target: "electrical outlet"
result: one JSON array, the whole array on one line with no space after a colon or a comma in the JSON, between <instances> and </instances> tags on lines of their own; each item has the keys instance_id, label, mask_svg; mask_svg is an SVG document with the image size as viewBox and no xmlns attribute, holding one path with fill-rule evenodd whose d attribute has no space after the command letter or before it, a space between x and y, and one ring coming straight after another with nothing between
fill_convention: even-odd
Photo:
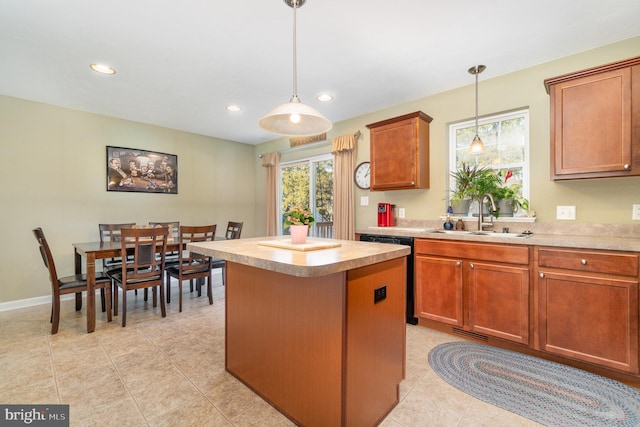
<instances>
[{"instance_id":1,"label":"electrical outlet","mask_svg":"<svg viewBox=\"0 0 640 427\"><path fill-rule=\"evenodd\" d=\"M374 304L386 299L386 285L385 285L378 288L374 289Z\"/></svg>"},{"instance_id":2,"label":"electrical outlet","mask_svg":"<svg viewBox=\"0 0 640 427\"><path fill-rule=\"evenodd\" d=\"M405 219L405 208L399 208L398 213L399 218L403 219L404 217Z\"/></svg>"},{"instance_id":3,"label":"electrical outlet","mask_svg":"<svg viewBox=\"0 0 640 427\"><path fill-rule=\"evenodd\" d=\"M632 207L632 220L640 220L640 204L633 204Z\"/></svg>"},{"instance_id":4,"label":"electrical outlet","mask_svg":"<svg viewBox=\"0 0 640 427\"><path fill-rule=\"evenodd\" d=\"M368 196L361 196L360 201L360 205L363 206L368 206L369 204L369 200Z\"/></svg>"},{"instance_id":5,"label":"electrical outlet","mask_svg":"<svg viewBox=\"0 0 640 427\"><path fill-rule=\"evenodd\" d=\"M557 212L556 219L561 220L575 220L576 218L576 207L574 206L557 206Z\"/></svg>"}]
</instances>

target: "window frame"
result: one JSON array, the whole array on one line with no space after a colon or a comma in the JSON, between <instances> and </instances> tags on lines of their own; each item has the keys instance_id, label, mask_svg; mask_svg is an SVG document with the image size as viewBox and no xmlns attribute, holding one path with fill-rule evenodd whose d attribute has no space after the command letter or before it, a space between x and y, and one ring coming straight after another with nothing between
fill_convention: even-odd
<instances>
[{"instance_id":1,"label":"window frame","mask_svg":"<svg viewBox=\"0 0 640 427\"><path fill-rule=\"evenodd\" d=\"M314 163L322 161L331 160L334 162L334 168L335 166L335 156L331 153L326 153L282 162L279 164L278 173L277 203L278 209L278 218L283 218L282 203L282 172L283 168L299 165L307 164L309 167L309 177L310 181L309 186L309 193L310 207L315 219L318 213L315 210L315 173L312 172ZM283 235L284 231L283 226L283 221L278 221L278 235Z\"/></svg>"},{"instance_id":2,"label":"window frame","mask_svg":"<svg viewBox=\"0 0 640 427\"><path fill-rule=\"evenodd\" d=\"M529 106L516 109L507 111L478 117L478 132L481 139L485 142L481 129L485 125L521 117L524 117L524 161L521 163L511 163L491 164L485 165L497 171L502 169L509 168L522 167L522 196L529 199L530 189L530 115ZM457 145L456 134L457 130L471 127L475 127L475 118L450 123L448 126L448 140L447 193L445 210L451 203L451 195L452 191L455 187L455 179L451 176L451 172L456 170L457 160ZM477 165L478 158L483 155L477 155L475 157Z\"/></svg>"}]
</instances>

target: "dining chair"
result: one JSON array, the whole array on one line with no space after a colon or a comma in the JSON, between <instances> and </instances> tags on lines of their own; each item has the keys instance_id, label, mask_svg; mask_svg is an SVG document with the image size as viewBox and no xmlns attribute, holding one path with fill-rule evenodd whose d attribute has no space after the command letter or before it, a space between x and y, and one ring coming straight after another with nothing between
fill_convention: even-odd
<instances>
[{"instance_id":1,"label":"dining chair","mask_svg":"<svg viewBox=\"0 0 640 427\"><path fill-rule=\"evenodd\" d=\"M117 315L118 305L118 287L123 290L122 305L122 326L126 327L126 307L128 290L147 289L151 288L153 293L153 306L156 307L156 293L159 286L160 293L161 316L166 318L166 310L164 296L163 277L168 231L167 227L155 227L153 228L125 228L121 230L122 237L121 241L122 253L131 253L131 262L122 264L121 271L112 275L116 285L113 292L114 308L114 315Z\"/></svg>"},{"instance_id":2,"label":"dining chair","mask_svg":"<svg viewBox=\"0 0 640 427\"><path fill-rule=\"evenodd\" d=\"M236 239L240 239L243 225L243 222L237 222L229 221L226 229L225 238L228 240ZM225 287L225 270L226 264L225 260L213 257L212 260L212 269L218 268L222 269L222 283Z\"/></svg>"},{"instance_id":3,"label":"dining chair","mask_svg":"<svg viewBox=\"0 0 640 427\"><path fill-rule=\"evenodd\" d=\"M149 225L152 226L157 226L168 227L169 231L169 235L168 236L169 240L178 241L180 236L180 221L160 222L151 222L150 220ZM165 262L166 266L177 264L179 261L179 251L173 251L166 254L165 258Z\"/></svg>"},{"instance_id":4,"label":"dining chair","mask_svg":"<svg viewBox=\"0 0 640 427\"><path fill-rule=\"evenodd\" d=\"M103 224L99 224L99 228L100 242L102 243L111 241L112 242L121 242L121 229L134 227L136 223L127 223L111 224L105 223ZM115 257L113 258L107 258L102 260L103 266L103 271L108 274L109 271L118 271L121 269L122 257Z\"/></svg>"},{"instance_id":5,"label":"dining chair","mask_svg":"<svg viewBox=\"0 0 640 427\"><path fill-rule=\"evenodd\" d=\"M215 236L216 225L208 225L204 226L180 226L180 244L183 249L180 253L180 259L179 263L165 268L166 276L166 286L167 302L170 303L170 291L171 278L177 279L179 287L179 312L182 312L182 284L184 280L189 280L191 284L191 290L193 290L193 282L195 279L197 286L198 296L201 296L201 288L205 278L208 280L208 292L209 303L213 305L212 286L212 268L211 264L212 258L188 251L184 249L187 243L213 241Z\"/></svg>"},{"instance_id":6,"label":"dining chair","mask_svg":"<svg viewBox=\"0 0 640 427\"><path fill-rule=\"evenodd\" d=\"M52 323L51 335L55 335L58 331L60 318L60 309L61 305L60 300L61 295L72 294L76 294L76 311L80 311L82 307L82 292L87 291L87 276L84 274L78 274L70 276L58 277L57 272L51 250L43 231L42 228L35 228L33 232L38 242L41 255L45 266L48 270L52 288L52 305L50 322ZM111 308L111 280L102 271L96 274L95 284L96 288L101 290L102 302L102 311L107 313L108 322L112 321Z\"/></svg>"}]
</instances>

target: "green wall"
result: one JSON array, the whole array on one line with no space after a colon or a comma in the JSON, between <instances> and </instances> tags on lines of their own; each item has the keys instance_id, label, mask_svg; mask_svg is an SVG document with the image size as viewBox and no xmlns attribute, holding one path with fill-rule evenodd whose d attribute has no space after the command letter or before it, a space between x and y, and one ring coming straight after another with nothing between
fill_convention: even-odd
<instances>
[{"instance_id":1,"label":"green wall","mask_svg":"<svg viewBox=\"0 0 640 427\"><path fill-rule=\"evenodd\" d=\"M256 211L254 190L256 178L252 146L124 120L57 107L0 95L0 142L2 161L0 181L1 214L4 244L0 248L0 303L42 296L51 294L47 272L41 260L31 229L42 226L52 248L59 276L72 274L74 260L72 243L99 240L98 223L135 222L142 225L152 221L178 221L188 225L218 224L217 234L222 236L229 220L244 221L243 237L255 235ZM178 155L179 195L106 192L106 145L145 149Z\"/></svg>"},{"instance_id":2,"label":"green wall","mask_svg":"<svg viewBox=\"0 0 640 427\"><path fill-rule=\"evenodd\" d=\"M479 116L526 107L530 108L530 162L531 178L530 195L531 209L536 211L538 222L555 222L556 205L575 205L577 210L576 223L616 223L637 224L640 228L640 222L631 220L632 204L640 204L640 177L599 179L558 182L550 181L550 101L543 84L544 79L594 66L640 55L640 38L635 38L490 79L479 79ZM434 220L444 214L448 175L448 140L447 127L449 123L473 118L475 114L474 80L469 76L469 85L382 110L335 124L328 138L359 131L363 134L358 143L357 162L369 160L369 134L366 124L420 110L433 117L430 129L431 189L376 192L356 189L356 229L377 225L377 202L389 202L406 209L406 218L410 220ZM286 148L287 139L280 139L256 147L256 154ZM369 196L369 206L359 206L361 196ZM307 155L303 150L287 153L289 157ZM258 207L262 209L263 201L257 198ZM486 75L491 69L491 64L487 63ZM460 73L468 74L465 68Z\"/></svg>"}]
</instances>

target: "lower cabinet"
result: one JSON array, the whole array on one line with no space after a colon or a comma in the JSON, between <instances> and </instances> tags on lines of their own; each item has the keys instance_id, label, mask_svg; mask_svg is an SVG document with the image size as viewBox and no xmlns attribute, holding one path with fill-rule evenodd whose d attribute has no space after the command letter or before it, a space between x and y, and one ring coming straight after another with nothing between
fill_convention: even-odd
<instances>
[{"instance_id":1,"label":"lower cabinet","mask_svg":"<svg viewBox=\"0 0 640 427\"><path fill-rule=\"evenodd\" d=\"M538 322L539 350L631 373L638 373L639 318L638 313L638 254L606 251L580 251L564 249L540 247L535 249L535 258L537 262L537 286L539 309Z\"/></svg>"},{"instance_id":2,"label":"lower cabinet","mask_svg":"<svg viewBox=\"0 0 640 427\"><path fill-rule=\"evenodd\" d=\"M416 313L418 317L454 326L467 331L487 335L522 344L529 344L530 331L530 294L529 263L531 248L527 246L423 239L415 239L415 250Z\"/></svg>"}]
</instances>

